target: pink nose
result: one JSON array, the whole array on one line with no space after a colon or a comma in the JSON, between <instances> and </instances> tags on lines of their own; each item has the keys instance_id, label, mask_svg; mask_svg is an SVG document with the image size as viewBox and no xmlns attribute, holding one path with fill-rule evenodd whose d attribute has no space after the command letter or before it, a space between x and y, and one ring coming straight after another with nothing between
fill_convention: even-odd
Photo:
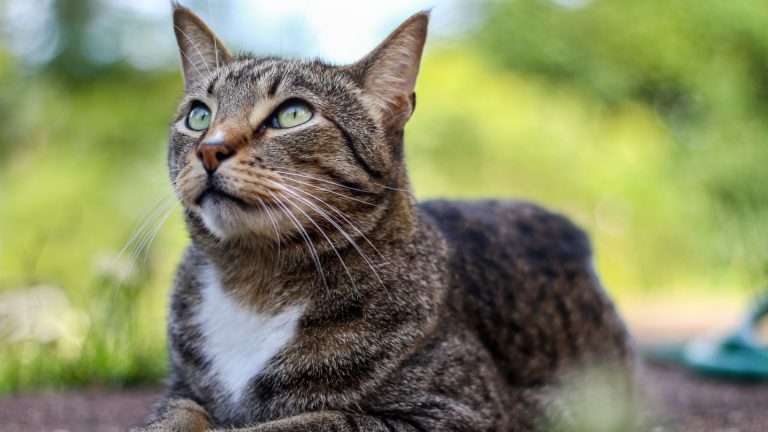
<instances>
[{"instance_id":1,"label":"pink nose","mask_svg":"<svg viewBox=\"0 0 768 432\"><path fill-rule=\"evenodd\" d=\"M197 156L201 161L206 171L210 174L214 173L221 163L223 161L235 154L235 152L227 146L221 142L207 142L203 141L198 147L197 152Z\"/></svg>"}]
</instances>

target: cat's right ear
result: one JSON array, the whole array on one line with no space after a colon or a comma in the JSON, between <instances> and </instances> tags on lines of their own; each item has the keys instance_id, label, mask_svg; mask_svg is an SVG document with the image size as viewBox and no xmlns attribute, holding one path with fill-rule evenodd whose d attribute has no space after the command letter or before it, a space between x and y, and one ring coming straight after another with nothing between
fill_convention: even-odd
<instances>
[{"instance_id":1,"label":"cat's right ear","mask_svg":"<svg viewBox=\"0 0 768 432\"><path fill-rule=\"evenodd\" d=\"M209 78L215 69L231 60L232 56L225 46L200 18L188 9L179 5L174 5L173 12L173 21L175 34L180 52L185 86L187 90L200 85L205 79Z\"/></svg>"},{"instance_id":2,"label":"cat's right ear","mask_svg":"<svg viewBox=\"0 0 768 432\"><path fill-rule=\"evenodd\" d=\"M410 117L415 107L415 85L423 49L426 40L429 17L429 12L422 12L414 15L408 19L395 30L376 48L361 60L346 68L362 83L364 93L371 96L372 102L379 114L381 122L386 129L400 130Z\"/></svg>"}]
</instances>

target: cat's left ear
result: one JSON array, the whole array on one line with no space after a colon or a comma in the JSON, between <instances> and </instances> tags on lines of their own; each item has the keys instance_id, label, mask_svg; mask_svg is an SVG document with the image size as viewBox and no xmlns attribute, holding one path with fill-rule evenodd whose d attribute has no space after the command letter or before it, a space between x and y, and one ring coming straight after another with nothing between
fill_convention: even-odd
<instances>
[{"instance_id":1,"label":"cat's left ear","mask_svg":"<svg viewBox=\"0 0 768 432\"><path fill-rule=\"evenodd\" d=\"M209 78L215 69L231 60L232 56L225 46L200 18L187 8L175 4L173 11L173 19L174 29L181 57L185 86L187 90L199 85L207 78Z\"/></svg>"},{"instance_id":2,"label":"cat's left ear","mask_svg":"<svg viewBox=\"0 0 768 432\"><path fill-rule=\"evenodd\" d=\"M362 84L365 94L369 95L381 115L381 121L386 129L401 129L410 117L415 107L415 95L414 90L427 33L429 18L429 12L421 12L410 17L388 36L382 43L363 59L348 67Z\"/></svg>"}]
</instances>

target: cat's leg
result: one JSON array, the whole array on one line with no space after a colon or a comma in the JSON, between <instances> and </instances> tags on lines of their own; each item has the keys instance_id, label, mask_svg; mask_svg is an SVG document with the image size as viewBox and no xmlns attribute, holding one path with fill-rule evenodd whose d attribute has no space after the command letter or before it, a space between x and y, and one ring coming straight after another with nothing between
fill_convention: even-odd
<instances>
[{"instance_id":1,"label":"cat's leg","mask_svg":"<svg viewBox=\"0 0 768 432\"><path fill-rule=\"evenodd\" d=\"M195 402L189 399L183 398L169 398L161 404L161 408L156 415L151 418L147 423L140 427L131 429L131 432L202 432L210 430L212 426L212 421L205 409Z\"/></svg>"},{"instance_id":2,"label":"cat's leg","mask_svg":"<svg viewBox=\"0 0 768 432\"><path fill-rule=\"evenodd\" d=\"M412 432L421 432L429 430L449 430L451 429L439 428L435 429L432 424L424 425L415 419L402 417L379 417L362 413L347 413L339 411L318 411L260 424L250 427L234 429L216 429L210 432L291 432L297 431L308 432Z\"/></svg>"}]
</instances>

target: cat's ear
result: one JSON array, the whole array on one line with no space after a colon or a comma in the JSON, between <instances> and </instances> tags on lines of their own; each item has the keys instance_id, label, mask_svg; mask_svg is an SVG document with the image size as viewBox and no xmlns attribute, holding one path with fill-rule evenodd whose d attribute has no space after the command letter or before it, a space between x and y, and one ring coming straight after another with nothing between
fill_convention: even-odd
<instances>
[{"instance_id":1,"label":"cat's ear","mask_svg":"<svg viewBox=\"0 0 768 432\"><path fill-rule=\"evenodd\" d=\"M232 56L224 45L200 18L187 8L175 4L173 11L173 21L175 34L180 52L185 85L188 90L198 85L212 74L215 69L231 60Z\"/></svg>"},{"instance_id":2,"label":"cat's ear","mask_svg":"<svg viewBox=\"0 0 768 432\"><path fill-rule=\"evenodd\" d=\"M429 17L429 12L421 12L410 17L395 30L377 47L363 59L348 67L363 85L364 93L370 96L380 113L385 127L402 128L411 115L415 106L415 95L414 91L424 45L426 40Z\"/></svg>"}]
</instances>

